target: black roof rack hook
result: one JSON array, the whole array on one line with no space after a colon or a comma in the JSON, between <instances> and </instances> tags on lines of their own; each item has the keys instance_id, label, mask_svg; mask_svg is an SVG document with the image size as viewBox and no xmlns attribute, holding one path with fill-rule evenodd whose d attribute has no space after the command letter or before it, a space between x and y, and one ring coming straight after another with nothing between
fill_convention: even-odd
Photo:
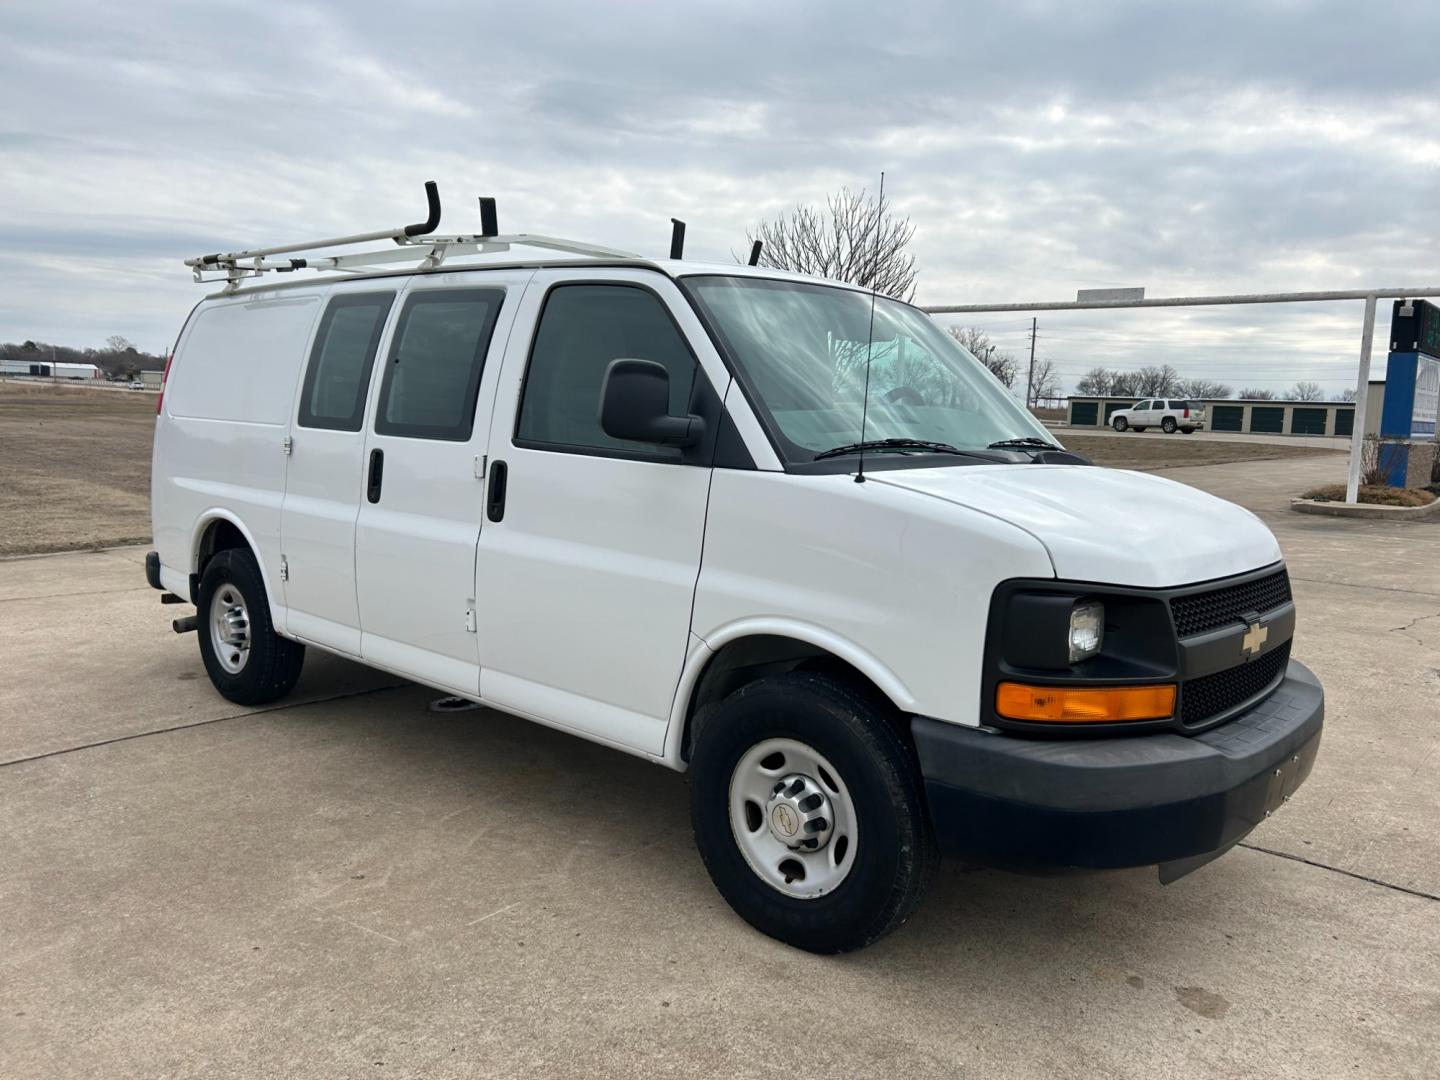
<instances>
[{"instance_id":1,"label":"black roof rack hook","mask_svg":"<svg viewBox=\"0 0 1440 1080\"><path fill-rule=\"evenodd\" d=\"M496 237L499 233L496 198L491 197L482 197L478 198L481 218L481 228L480 237L485 238Z\"/></svg>"},{"instance_id":2,"label":"black roof rack hook","mask_svg":"<svg viewBox=\"0 0 1440 1080\"><path fill-rule=\"evenodd\" d=\"M424 182L427 201L427 218L422 222L408 225L403 228L404 236L411 237L429 234L435 231L439 224L441 215L441 205L436 182L432 180Z\"/></svg>"},{"instance_id":3,"label":"black roof rack hook","mask_svg":"<svg viewBox=\"0 0 1440 1080\"><path fill-rule=\"evenodd\" d=\"M683 254L686 226L685 222L678 219L672 218L672 230L670 252L670 258L678 260L683 258Z\"/></svg>"}]
</instances>

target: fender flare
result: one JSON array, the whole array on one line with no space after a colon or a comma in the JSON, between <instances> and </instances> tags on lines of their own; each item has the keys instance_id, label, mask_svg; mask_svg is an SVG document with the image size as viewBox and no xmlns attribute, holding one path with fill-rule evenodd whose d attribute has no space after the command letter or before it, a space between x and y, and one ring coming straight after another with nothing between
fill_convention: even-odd
<instances>
[{"instance_id":1,"label":"fender flare","mask_svg":"<svg viewBox=\"0 0 1440 1080\"><path fill-rule=\"evenodd\" d=\"M869 679L902 712L915 712L916 701L909 688L889 666L851 640L819 626L794 619L774 617L752 617L735 621L718 628L706 636L692 635L692 648L680 678L667 728L660 762L682 772L687 766L681 755L691 701L703 674L712 660L728 645L745 638L765 636L789 638L822 650L849 664Z\"/></svg>"},{"instance_id":2,"label":"fender flare","mask_svg":"<svg viewBox=\"0 0 1440 1080\"><path fill-rule=\"evenodd\" d=\"M277 603L275 590L272 584L272 578L253 533L237 515L222 507L209 507L198 516L191 536L188 573L193 575L198 574L199 551L202 539L212 524L219 520L223 520L234 526L242 535L258 565L267 596L274 625L282 626L286 610L285 606Z\"/></svg>"}]
</instances>

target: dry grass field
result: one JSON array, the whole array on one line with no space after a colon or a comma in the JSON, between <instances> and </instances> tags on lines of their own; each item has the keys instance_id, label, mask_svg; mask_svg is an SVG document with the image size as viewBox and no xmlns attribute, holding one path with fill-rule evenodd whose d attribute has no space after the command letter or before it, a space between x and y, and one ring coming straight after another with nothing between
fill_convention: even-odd
<instances>
[{"instance_id":1,"label":"dry grass field","mask_svg":"<svg viewBox=\"0 0 1440 1080\"><path fill-rule=\"evenodd\" d=\"M0 380L0 555L101 547L147 540L150 534L149 505L150 454L155 418L155 394L145 392Z\"/></svg>"},{"instance_id":2,"label":"dry grass field","mask_svg":"<svg viewBox=\"0 0 1440 1080\"><path fill-rule=\"evenodd\" d=\"M0 556L110 546L148 541L150 533L148 501L155 401L153 393L0 379ZM1146 469L1328 454L1337 451L1179 437L1129 439L1066 433L1059 436L1067 446L1105 466Z\"/></svg>"},{"instance_id":3,"label":"dry grass field","mask_svg":"<svg viewBox=\"0 0 1440 1080\"><path fill-rule=\"evenodd\" d=\"M1062 430L1054 434L1067 448L1088 457L1097 464L1115 468L1147 470L1238 462L1329 455L1337 458L1344 454L1343 450L1232 441L1180 435L1149 438L1141 436L1131 438L1077 434Z\"/></svg>"}]
</instances>

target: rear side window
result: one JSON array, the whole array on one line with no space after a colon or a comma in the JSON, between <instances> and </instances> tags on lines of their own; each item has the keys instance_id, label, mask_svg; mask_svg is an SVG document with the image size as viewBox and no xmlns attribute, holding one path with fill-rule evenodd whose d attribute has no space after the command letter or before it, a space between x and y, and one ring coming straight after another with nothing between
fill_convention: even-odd
<instances>
[{"instance_id":1,"label":"rear side window","mask_svg":"<svg viewBox=\"0 0 1440 1080\"><path fill-rule=\"evenodd\" d=\"M332 299L323 316L311 354L303 386L298 423L304 427L359 432L375 355L394 296L394 292L341 295Z\"/></svg>"},{"instance_id":2,"label":"rear side window","mask_svg":"<svg viewBox=\"0 0 1440 1080\"><path fill-rule=\"evenodd\" d=\"M317 296L263 296L204 302L193 318L182 339L171 373L163 408L168 416L285 425L293 415L295 391L321 303Z\"/></svg>"},{"instance_id":3,"label":"rear side window","mask_svg":"<svg viewBox=\"0 0 1440 1080\"><path fill-rule=\"evenodd\" d=\"M686 414L698 363L661 300L645 288L623 285L582 284L558 286L547 297L533 343L516 430L516 439L561 448L640 451L649 456L681 457L680 449L612 438L601 429L598 417L602 381L608 365L617 358L645 359L663 364L669 372L670 414Z\"/></svg>"},{"instance_id":4,"label":"rear side window","mask_svg":"<svg viewBox=\"0 0 1440 1080\"><path fill-rule=\"evenodd\" d=\"M1187 408L1188 406L1187 402L1171 400L1168 404L1171 410L1182 410Z\"/></svg>"},{"instance_id":5,"label":"rear side window","mask_svg":"<svg viewBox=\"0 0 1440 1080\"><path fill-rule=\"evenodd\" d=\"M503 289L445 289L414 293L405 300L393 337L376 412L375 431L380 434L465 442L472 433L478 393L486 355L504 296Z\"/></svg>"}]
</instances>

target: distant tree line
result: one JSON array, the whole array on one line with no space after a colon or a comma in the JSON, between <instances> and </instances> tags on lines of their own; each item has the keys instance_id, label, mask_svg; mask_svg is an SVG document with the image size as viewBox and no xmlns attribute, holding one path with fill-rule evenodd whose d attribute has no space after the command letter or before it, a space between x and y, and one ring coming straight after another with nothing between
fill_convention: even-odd
<instances>
[{"instance_id":1,"label":"distant tree line","mask_svg":"<svg viewBox=\"0 0 1440 1080\"><path fill-rule=\"evenodd\" d=\"M1007 389L1015 389L1017 382L1024 386L1028 379L1029 391L1027 405L1034 406L1038 400L1061 396L1059 373L1052 358L1037 357L1027 374L1020 361L1012 354L996 345L984 331L976 327L951 326L947 330L958 342L985 365Z\"/></svg>"},{"instance_id":2,"label":"distant tree line","mask_svg":"<svg viewBox=\"0 0 1440 1080\"><path fill-rule=\"evenodd\" d=\"M139 350L123 336L115 335L108 338L104 348L87 348L81 349L32 340L19 343L0 342L0 358L37 363L94 363L109 379L134 378L143 370L155 371L164 369L166 358Z\"/></svg>"},{"instance_id":3,"label":"distant tree line","mask_svg":"<svg viewBox=\"0 0 1440 1080\"><path fill-rule=\"evenodd\" d=\"M1321 384L1311 381L1298 381L1283 394L1267 389L1244 387L1235 395L1227 384L1201 378L1185 378L1170 364L1147 366L1131 371L1121 371L1100 367L1091 368L1076 384L1076 392L1082 395L1126 398L1169 397L1196 399L1220 399L1234 397L1245 400L1321 401L1325 396ZM1346 390L1341 400L1354 400L1354 390Z\"/></svg>"}]
</instances>

